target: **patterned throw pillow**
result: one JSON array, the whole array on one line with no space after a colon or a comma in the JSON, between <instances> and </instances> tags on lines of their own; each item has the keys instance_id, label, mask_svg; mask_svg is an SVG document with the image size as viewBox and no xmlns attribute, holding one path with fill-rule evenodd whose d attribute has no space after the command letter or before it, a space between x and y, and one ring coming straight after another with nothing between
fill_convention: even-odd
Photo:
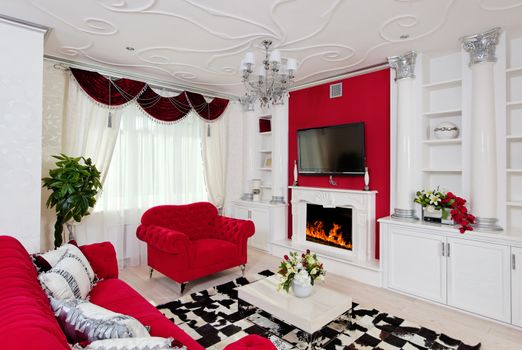
<instances>
[{"instance_id":1,"label":"patterned throw pillow","mask_svg":"<svg viewBox=\"0 0 522 350\"><path fill-rule=\"evenodd\" d=\"M51 307L63 331L70 343L74 343L99 340L103 339L120 338L150 337L146 327L133 317L113 312L102 307L83 300L76 299L62 300L51 298Z\"/></svg>"},{"instance_id":2,"label":"patterned throw pillow","mask_svg":"<svg viewBox=\"0 0 522 350\"><path fill-rule=\"evenodd\" d=\"M55 255L53 255L50 263L55 265L49 271L42 273L38 277L43 288L49 296L58 299L69 299L73 298L80 299L85 299L92 288L95 278L94 273L88 261L80 250L80 249L72 245L68 245L69 247L65 248L62 256L54 263Z\"/></svg>"},{"instance_id":3,"label":"patterned throw pillow","mask_svg":"<svg viewBox=\"0 0 522 350\"><path fill-rule=\"evenodd\" d=\"M95 341L83 348L78 346L73 347L73 350L145 350L153 350L176 349L181 350L187 348L180 343L175 341L171 338L151 337L146 337L144 338L132 338L110 339Z\"/></svg>"}]
</instances>

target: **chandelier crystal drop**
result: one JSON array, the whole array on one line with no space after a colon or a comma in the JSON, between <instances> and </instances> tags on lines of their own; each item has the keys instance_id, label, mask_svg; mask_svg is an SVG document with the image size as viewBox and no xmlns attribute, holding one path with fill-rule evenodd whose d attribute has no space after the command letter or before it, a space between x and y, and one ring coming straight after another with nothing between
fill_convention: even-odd
<instances>
[{"instance_id":1,"label":"chandelier crystal drop","mask_svg":"<svg viewBox=\"0 0 522 350\"><path fill-rule=\"evenodd\" d=\"M267 108L271 105L281 104L284 103L284 98L288 92L289 87L294 80L294 74L297 68L297 62L294 58L282 59L279 50L268 51L273 42L265 39L262 43L265 49L265 57L256 74L253 74L255 66L255 55L251 52L247 52L240 64L240 70L242 73L242 80L245 86L245 94L241 99L243 106L248 110L254 110L254 101L259 100L261 108Z\"/></svg>"}]
</instances>

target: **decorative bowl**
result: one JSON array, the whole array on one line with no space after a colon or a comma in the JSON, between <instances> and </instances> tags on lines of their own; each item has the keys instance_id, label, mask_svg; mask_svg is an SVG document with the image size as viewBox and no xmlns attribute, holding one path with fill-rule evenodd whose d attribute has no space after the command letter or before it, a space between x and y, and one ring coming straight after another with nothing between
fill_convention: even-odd
<instances>
[{"instance_id":1,"label":"decorative bowl","mask_svg":"<svg viewBox=\"0 0 522 350\"><path fill-rule=\"evenodd\" d=\"M434 136L438 139L454 139L458 137L459 135L459 129L457 125L451 122L445 121L447 122L442 122L437 125L433 130Z\"/></svg>"}]
</instances>

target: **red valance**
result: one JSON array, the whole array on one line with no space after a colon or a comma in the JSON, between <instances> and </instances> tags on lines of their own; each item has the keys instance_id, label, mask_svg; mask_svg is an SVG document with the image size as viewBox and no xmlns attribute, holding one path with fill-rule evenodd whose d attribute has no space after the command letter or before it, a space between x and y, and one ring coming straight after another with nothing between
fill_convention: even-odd
<instances>
[{"instance_id":1,"label":"red valance","mask_svg":"<svg viewBox=\"0 0 522 350\"><path fill-rule=\"evenodd\" d=\"M214 98L209 104L201 94L185 91L174 97L162 97L152 90L152 88L145 83L129 79L118 79L110 80L96 72L86 71L74 68L71 68L71 72L84 92L97 102L109 106L119 106L135 99L144 111L152 117L163 122L174 122L184 117L192 108L196 111L200 117L208 121L213 121L220 117L225 110L229 101L226 99Z\"/></svg>"},{"instance_id":2,"label":"red valance","mask_svg":"<svg viewBox=\"0 0 522 350\"><path fill-rule=\"evenodd\" d=\"M184 117L191 109L186 97L185 92L173 97L163 97L157 94L148 86L139 97L137 101L141 108L152 117L165 122L174 122Z\"/></svg>"},{"instance_id":3,"label":"red valance","mask_svg":"<svg viewBox=\"0 0 522 350\"><path fill-rule=\"evenodd\" d=\"M110 81L99 73L72 68L71 71L76 80L84 91L86 93L97 102L109 106L118 106L126 103L138 96L143 90L146 84L138 81L127 79L115 79Z\"/></svg>"},{"instance_id":4,"label":"red valance","mask_svg":"<svg viewBox=\"0 0 522 350\"><path fill-rule=\"evenodd\" d=\"M188 100L193 109L204 119L211 121L216 119L223 113L227 106L230 100L219 98L215 98L209 103L207 103L202 95L200 94L185 91Z\"/></svg>"}]
</instances>

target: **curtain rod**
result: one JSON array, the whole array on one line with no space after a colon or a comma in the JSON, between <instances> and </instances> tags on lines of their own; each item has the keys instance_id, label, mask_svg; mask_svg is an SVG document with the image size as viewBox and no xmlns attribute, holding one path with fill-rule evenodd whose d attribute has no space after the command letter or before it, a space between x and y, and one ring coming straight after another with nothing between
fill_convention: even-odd
<instances>
[{"instance_id":1,"label":"curtain rod","mask_svg":"<svg viewBox=\"0 0 522 350\"><path fill-rule=\"evenodd\" d=\"M161 80L130 73L85 63L76 62L62 58L46 55L44 55L44 60L58 64L68 68L76 68L85 70L94 71L111 78L126 78L145 82L148 85L153 88L157 88L166 89L172 92L181 92L185 90L201 94L205 97L210 98L218 97L227 99L231 101L239 101L239 97L228 94L216 93L208 90L195 88L191 86L185 86L177 84L173 84L169 82Z\"/></svg>"}]
</instances>

